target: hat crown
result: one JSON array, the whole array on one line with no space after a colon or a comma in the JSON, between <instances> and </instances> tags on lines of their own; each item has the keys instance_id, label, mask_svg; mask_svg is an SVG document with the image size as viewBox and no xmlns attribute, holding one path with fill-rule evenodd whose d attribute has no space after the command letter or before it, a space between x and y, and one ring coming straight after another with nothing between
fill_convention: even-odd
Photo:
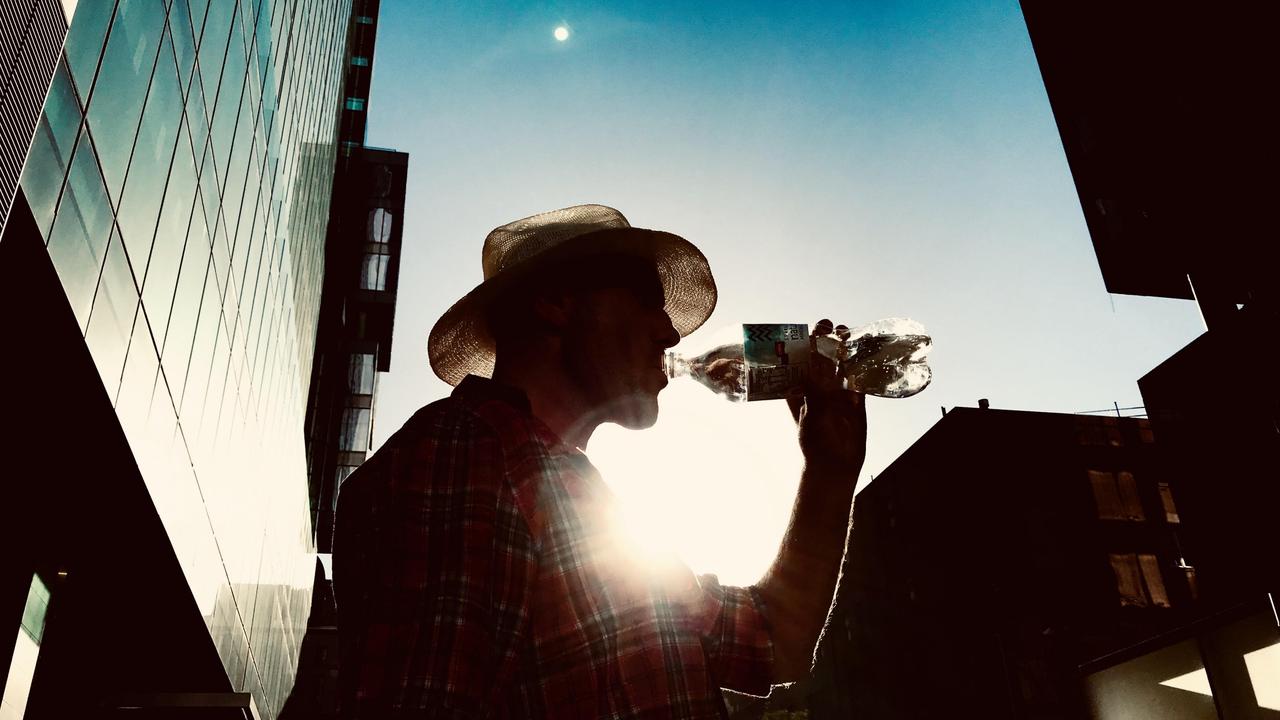
<instances>
[{"instance_id":1,"label":"hat crown","mask_svg":"<svg viewBox=\"0 0 1280 720\"><path fill-rule=\"evenodd\" d=\"M482 252L483 278L488 280L549 250L575 237L602 230L631 227L626 218L616 209L596 204L585 204L543 213L512 222L494 229L486 238Z\"/></svg>"}]
</instances>

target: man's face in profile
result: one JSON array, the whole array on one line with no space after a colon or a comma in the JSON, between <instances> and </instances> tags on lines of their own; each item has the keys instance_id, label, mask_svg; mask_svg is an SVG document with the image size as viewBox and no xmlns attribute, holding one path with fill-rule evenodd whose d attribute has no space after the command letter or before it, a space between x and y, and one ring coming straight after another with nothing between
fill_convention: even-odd
<instances>
[{"instance_id":1,"label":"man's face in profile","mask_svg":"<svg viewBox=\"0 0 1280 720\"><path fill-rule=\"evenodd\" d=\"M665 301L661 284L654 272L638 278L634 277L597 289L585 290L577 296L563 342L566 370L586 398L598 411L602 420L615 422L630 429L649 428L656 422L658 413L657 395L668 383L662 364L665 350L678 342L679 336L664 308Z\"/></svg>"}]
</instances>

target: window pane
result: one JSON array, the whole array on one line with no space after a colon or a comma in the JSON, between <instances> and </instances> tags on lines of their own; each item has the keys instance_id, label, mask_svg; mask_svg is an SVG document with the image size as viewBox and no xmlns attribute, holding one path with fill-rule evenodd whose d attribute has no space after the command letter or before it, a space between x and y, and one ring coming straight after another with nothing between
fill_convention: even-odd
<instances>
[{"instance_id":1,"label":"window pane","mask_svg":"<svg viewBox=\"0 0 1280 720\"><path fill-rule=\"evenodd\" d=\"M112 218L106 195L86 132L82 134L70 170L66 188L50 236L48 250L82 330L86 326L103 259L112 230Z\"/></svg>"},{"instance_id":2,"label":"window pane","mask_svg":"<svg viewBox=\"0 0 1280 720\"><path fill-rule=\"evenodd\" d=\"M145 274L151 251L151 246L173 156L178 129L182 116L182 101L171 54L169 37L165 35L147 99L137 143L131 159L117 216L117 220L131 263L141 275Z\"/></svg>"},{"instance_id":3,"label":"window pane","mask_svg":"<svg viewBox=\"0 0 1280 720\"><path fill-rule=\"evenodd\" d=\"M388 260L390 256L378 254L365 254L363 261L360 289L376 290L380 291L385 289Z\"/></svg>"},{"instance_id":4,"label":"window pane","mask_svg":"<svg viewBox=\"0 0 1280 720\"><path fill-rule=\"evenodd\" d=\"M212 103L212 99L217 95L219 81L223 68L229 33L231 29L233 14L236 8L236 2L221 1L208 3L207 15L203 13L205 2L191 2L193 26L197 26L196 34L200 39L198 52L200 76L207 99ZM200 21L195 18L204 14L203 30L199 29Z\"/></svg>"},{"instance_id":5,"label":"window pane","mask_svg":"<svg viewBox=\"0 0 1280 720\"><path fill-rule=\"evenodd\" d=\"M231 23L229 43L213 109L211 125L211 141L214 147L219 179L225 183L236 120L239 113L246 71L246 65L240 23L236 21ZM235 3L228 2L224 3L211 3L210 16L214 13L212 6L223 5L234 7ZM210 86L205 84L206 101L212 92ZM201 61L202 72L206 71L202 52Z\"/></svg>"},{"instance_id":6,"label":"window pane","mask_svg":"<svg viewBox=\"0 0 1280 720\"><path fill-rule=\"evenodd\" d=\"M107 253L87 329L85 340L97 366L104 386L114 403L138 304L138 293L119 234L113 234Z\"/></svg>"},{"instance_id":7,"label":"window pane","mask_svg":"<svg viewBox=\"0 0 1280 720\"><path fill-rule=\"evenodd\" d=\"M1090 470L1088 473L1097 509L1097 516L1101 519L1125 519L1113 474L1108 472L1094 471Z\"/></svg>"},{"instance_id":8,"label":"window pane","mask_svg":"<svg viewBox=\"0 0 1280 720\"><path fill-rule=\"evenodd\" d=\"M172 40L177 63L180 84L185 96L195 63L195 40L191 26L189 10L187 0L174 0L168 16L168 25Z\"/></svg>"},{"instance_id":9,"label":"window pane","mask_svg":"<svg viewBox=\"0 0 1280 720\"><path fill-rule=\"evenodd\" d=\"M349 392L353 394L366 395L372 395L374 388L374 355L370 353L353 353L350 358L349 377Z\"/></svg>"},{"instance_id":10,"label":"window pane","mask_svg":"<svg viewBox=\"0 0 1280 720\"><path fill-rule=\"evenodd\" d=\"M1145 516L1134 477L1131 473L1121 471L1117 476L1117 484L1125 518L1131 520L1144 520Z\"/></svg>"},{"instance_id":11,"label":"window pane","mask_svg":"<svg viewBox=\"0 0 1280 720\"><path fill-rule=\"evenodd\" d=\"M1148 603L1142 584L1142 577L1136 555L1132 554L1109 554L1111 566L1116 578L1117 588L1122 606L1148 607Z\"/></svg>"},{"instance_id":12,"label":"window pane","mask_svg":"<svg viewBox=\"0 0 1280 720\"><path fill-rule=\"evenodd\" d=\"M1140 554L1138 558L1149 597L1154 605L1160 607L1171 607L1163 581L1157 557L1152 554Z\"/></svg>"},{"instance_id":13,"label":"window pane","mask_svg":"<svg viewBox=\"0 0 1280 720\"><path fill-rule=\"evenodd\" d=\"M393 215L382 208L378 208L371 212L369 218L367 235L369 242L384 244L389 243L392 225Z\"/></svg>"},{"instance_id":14,"label":"window pane","mask_svg":"<svg viewBox=\"0 0 1280 720\"><path fill-rule=\"evenodd\" d=\"M163 368L175 401L182 397L202 295L210 262L207 235L202 214L198 210L193 218L183 254L167 332L163 344Z\"/></svg>"},{"instance_id":15,"label":"window pane","mask_svg":"<svg viewBox=\"0 0 1280 720\"><path fill-rule=\"evenodd\" d=\"M195 200L195 168L185 127L180 129L176 151L171 169L143 287L143 303L146 308L157 343L162 348L167 330L172 302Z\"/></svg>"},{"instance_id":16,"label":"window pane","mask_svg":"<svg viewBox=\"0 0 1280 720\"><path fill-rule=\"evenodd\" d=\"M1159 483L1158 486L1165 517L1168 523L1180 523L1180 519L1173 499L1170 487L1168 483Z\"/></svg>"},{"instance_id":17,"label":"window pane","mask_svg":"<svg viewBox=\"0 0 1280 720\"><path fill-rule=\"evenodd\" d=\"M109 35L100 72L87 112L89 125L96 140L107 188L111 197L118 198L138 126L163 27L165 14L162 3L157 0L146 2L135 0L120 4Z\"/></svg>"},{"instance_id":18,"label":"window pane","mask_svg":"<svg viewBox=\"0 0 1280 720\"><path fill-rule=\"evenodd\" d=\"M351 64L355 66L366 67L370 66L370 61L368 57L360 56L353 56L351 60Z\"/></svg>"},{"instance_id":19,"label":"window pane","mask_svg":"<svg viewBox=\"0 0 1280 720\"><path fill-rule=\"evenodd\" d=\"M345 102L345 108L349 110L358 111L364 111L366 100L359 98L352 98L348 97Z\"/></svg>"},{"instance_id":20,"label":"window pane","mask_svg":"<svg viewBox=\"0 0 1280 720\"><path fill-rule=\"evenodd\" d=\"M65 42L65 51L70 70L84 97L88 96L100 55L103 49L103 40L114 9L114 2L108 0L86 1L78 5Z\"/></svg>"},{"instance_id":21,"label":"window pane","mask_svg":"<svg viewBox=\"0 0 1280 720\"><path fill-rule=\"evenodd\" d=\"M367 452L369 445L371 412L369 408L348 408L343 409L342 424L340 431L339 449L348 452Z\"/></svg>"}]
</instances>

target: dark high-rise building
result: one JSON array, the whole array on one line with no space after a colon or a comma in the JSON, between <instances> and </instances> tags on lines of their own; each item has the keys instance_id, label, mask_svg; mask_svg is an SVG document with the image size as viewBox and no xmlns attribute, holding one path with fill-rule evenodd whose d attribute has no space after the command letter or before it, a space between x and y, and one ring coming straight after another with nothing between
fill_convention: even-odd
<instances>
[{"instance_id":1,"label":"dark high-rise building","mask_svg":"<svg viewBox=\"0 0 1280 720\"><path fill-rule=\"evenodd\" d=\"M1210 321L1240 304L1276 307L1280 252L1276 247L1277 223L1270 199L1275 195L1274 170L1280 151L1271 96L1277 61L1271 36L1278 10L1269 3L1247 3L1223 12L1207 12L1199 5L1142 0L1121 3L1093 0L1065 3L1048 0L1021 0L1022 9L1107 289L1111 292L1198 300Z\"/></svg>"},{"instance_id":2,"label":"dark high-rise building","mask_svg":"<svg viewBox=\"0 0 1280 720\"><path fill-rule=\"evenodd\" d=\"M304 428L325 269L325 247L352 8L350 0L319 3L284 0L80 0L56 67L0 246L0 311L6 334L10 448L0 499L4 557L0 570L0 654L5 703L32 718L92 717L134 707L160 717L276 717L292 685L312 595L315 553Z\"/></svg>"},{"instance_id":3,"label":"dark high-rise building","mask_svg":"<svg viewBox=\"0 0 1280 720\"><path fill-rule=\"evenodd\" d=\"M10 0L0 5L0 232L16 190L25 157L33 136L66 33L68 20L62 0Z\"/></svg>"},{"instance_id":4,"label":"dark high-rise building","mask_svg":"<svg viewBox=\"0 0 1280 720\"><path fill-rule=\"evenodd\" d=\"M390 370L392 337L405 205L408 154L365 145L379 6L378 0L355 0L350 27L339 133L339 143L325 252L325 272L306 420L312 518L317 549L323 560L316 573L311 616L302 650L297 682L283 718L293 720L336 717L338 639L332 579L326 570L332 549L332 531L337 497L342 481L364 461L371 448L378 374Z\"/></svg>"},{"instance_id":5,"label":"dark high-rise building","mask_svg":"<svg viewBox=\"0 0 1280 720\"><path fill-rule=\"evenodd\" d=\"M1280 630L1264 593L1217 594L1219 601L1207 606L1198 598L1211 592L1182 543L1184 500L1176 491L1184 470L1172 462L1146 419L955 408L862 491L855 500L851 537L838 600L820 647L815 676L806 691L811 718L882 717L1111 718L1136 717L1214 718L1214 700L1266 713L1268 687L1280 687Z\"/></svg>"},{"instance_id":6,"label":"dark high-rise building","mask_svg":"<svg viewBox=\"0 0 1280 720\"><path fill-rule=\"evenodd\" d=\"M1274 168L1280 157L1271 93L1277 62L1271 35L1278 13L1272 4L1252 2L1220 13L1184 3L1024 0L1021 4L1106 286L1112 292L1196 300L1208 331L1138 381L1149 416L1182 467L1196 467L1181 492L1189 501L1185 534L1188 545L1214 561L1202 568L1214 587L1280 592L1280 555L1270 527L1280 502L1280 382L1265 361L1280 334L1280 250L1274 206Z\"/></svg>"}]
</instances>

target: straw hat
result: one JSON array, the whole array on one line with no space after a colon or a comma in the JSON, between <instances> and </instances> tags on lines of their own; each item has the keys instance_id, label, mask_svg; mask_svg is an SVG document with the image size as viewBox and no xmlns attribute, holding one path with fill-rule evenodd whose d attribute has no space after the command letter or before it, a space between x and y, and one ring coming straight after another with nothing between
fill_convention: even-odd
<instances>
[{"instance_id":1,"label":"straw hat","mask_svg":"<svg viewBox=\"0 0 1280 720\"><path fill-rule=\"evenodd\" d=\"M428 338L428 356L433 370L446 384L457 385L468 373L490 378L494 369L495 343L485 320L485 307L505 289L540 269L570 260L604 253L632 255L653 262L665 292L665 309L682 338L702 325L717 304L717 290L706 258L691 242L671 233L632 227L620 211L600 205L581 205L539 214L498 227L487 236L482 251L483 282L456 303L437 321Z\"/></svg>"}]
</instances>

